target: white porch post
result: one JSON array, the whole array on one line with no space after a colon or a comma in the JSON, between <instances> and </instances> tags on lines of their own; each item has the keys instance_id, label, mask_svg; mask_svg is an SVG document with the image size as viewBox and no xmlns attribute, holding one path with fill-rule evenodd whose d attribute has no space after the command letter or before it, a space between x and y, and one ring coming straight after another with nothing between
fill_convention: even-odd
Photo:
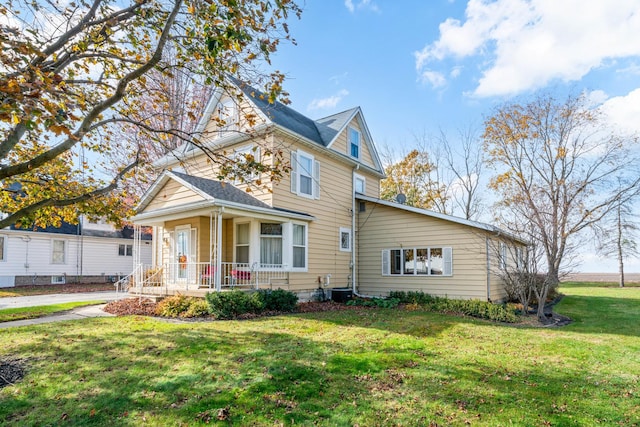
<instances>
[{"instance_id":1,"label":"white porch post","mask_svg":"<svg viewBox=\"0 0 640 427\"><path fill-rule=\"evenodd\" d=\"M133 264L135 275L135 283L142 289L143 270L141 264L141 225L134 225L134 230L133 259Z\"/></svg>"},{"instance_id":2,"label":"white porch post","mask_svg":"<svg viewBox=\"0 0 640 427\"><path fill-rule=\"evenodd\" d=\"M222 216L224 209L222 207L218 209L216 216L216 243L215 247L216 251L215 257L216 261L215 274L215 283L217 291L221 291L222 267L222 259L221 261L222 253Z\"/></svg>"}]
</instances>

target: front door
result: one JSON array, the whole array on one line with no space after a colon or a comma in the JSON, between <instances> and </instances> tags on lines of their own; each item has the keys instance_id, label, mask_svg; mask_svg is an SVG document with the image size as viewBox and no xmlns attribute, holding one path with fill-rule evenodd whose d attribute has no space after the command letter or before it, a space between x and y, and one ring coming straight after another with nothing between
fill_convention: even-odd
<instances>
[{"instance_id":1,"label":"front door","mask_svg":"<svg viewBox=\"0 0 640 427\"><path fill-rule=\"evenodd\" d=\"M176 227L175 234L174 257L176 264L175 276L178 282L186 283L191 282L195 283L197 266L196 268L196 229L193 229L188 226Z\"/></svg>"}]
</instances>

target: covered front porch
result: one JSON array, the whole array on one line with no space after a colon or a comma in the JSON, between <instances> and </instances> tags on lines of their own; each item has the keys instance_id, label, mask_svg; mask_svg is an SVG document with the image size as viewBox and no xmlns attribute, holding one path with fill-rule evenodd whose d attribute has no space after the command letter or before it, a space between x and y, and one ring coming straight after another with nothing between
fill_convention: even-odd
<instances>
[{"instance_id":1,"label":"covered front porch","mask_svg":"<svg viewBox=\"0 0 640 427\"><path fill-rule=\"evenodd\" d=\"M307 214L276 209L231 185L168 171L154 186L162 185L160 190L152 188L141 204L142 210L133 218L135 225L153 226L153 265L143 265L134 259L135 269L128 281L128 292L143 295L171 295L175 293L201 295L207 292L234 289L287 288L291 274L307 271L308 243L308 225L314 218ZM176 203L176 194L181 194L180 203ZM193 193L189 198L183 194L187 191ZM169 201L159 203L164 197Z\"/></svg>"}]
</instances>

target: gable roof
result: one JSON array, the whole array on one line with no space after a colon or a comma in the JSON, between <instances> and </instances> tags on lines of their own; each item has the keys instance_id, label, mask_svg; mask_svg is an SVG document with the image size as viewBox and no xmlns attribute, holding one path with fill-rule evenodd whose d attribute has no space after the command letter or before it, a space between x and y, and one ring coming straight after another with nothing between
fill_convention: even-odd
<instances>
[{"instance_id":1,"label":"gable roof","mask_svg":"<svg viewBox=\"0 0 640 427\"><path fill-rule=\"evenodd\" d=\"M266 208L272 207L246 192L241 190L230 184L219 181L194 176L183 173L172 171L170 174L181 179L191 187L191 189L218 200L222 200L234 203L250 206Z\"/></svg>"},{"instance_id":2,"label":"gable roof","mask_svg":"<svg viewBox=\"0 0 640 427\"><path fill-rule=\"evenodd\" d=\"M164 171L144 195L136 209L138 214L134 216L134 220L147 216L144 210L159 193L169 180L174 180L202 197L202 202L197 203L199 208L214 207L227 207L247 211L260 212L268 214L306 220L315 220L313 216L306 213L272 207L244 191L237 188L231 184L174 171ZM169 210L179 209L184 211L189 206L179 206Z\"/></svg>"},{"instance_id":3,"label":"gable roof","mask_svg":"<svg viewBox=\"0 0 640 427\"><path fill-rule=\"evenodd\" d=\"M316 122L293 109L276 100L274 103L269 103L267 95L251 87L244 83L234 80L237 86L252 103L272 122L296 133L306 138L323 146L327 145L317 127Z\"/></svg>"},{"instance_id":4,"label":"gable roof","mask_svg":"<svg viewBox=\"0 0 640 427\"><path fill-rule=\"evenodd\" d=\"M525 240L517 237L493 225L444 214L420 208L405 205L389 201L371 197L356 193L356 199L370 202L386 206L397 209L447 221L486 231L498 235L503 236L511 240L516 241L525 245L530 244Z\"/></svg>"},{"instance_id":5,"label":"gable roof","mask_svg":"<svg viewBox=\"0 0 640 427\"><path fill-rule=\"evenodd\" d=\"M357 107L316 120L316 124L323 139L325 146L329 146L346 126L350 122L360 109Z\"/></svg>"}]
</instances>

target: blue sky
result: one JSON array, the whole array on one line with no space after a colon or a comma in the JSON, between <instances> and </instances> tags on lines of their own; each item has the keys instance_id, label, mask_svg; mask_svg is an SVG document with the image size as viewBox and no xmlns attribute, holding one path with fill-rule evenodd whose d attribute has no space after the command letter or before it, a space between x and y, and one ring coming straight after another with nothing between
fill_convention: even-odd
<instances>
[{"instance_id":1,"label":"blue sky","mask_svg":"<svg viewBox=\"0 0 640 427\"><path fill-rule=\"evenodd\" d=\"M499 104L517 97L526 97L540 90L550 91L560 96L586 92L617 126L632 131L640 131L640 2L636 0L406 0L401 2L386 0L305 0L302 20L291 22L291 30L298 46L283 45L273 59L273 66L288 75L285 87L290 93L293 108L313 118L319 118L356 106L361 107L377 147L388 146L400 152L414 146L414 134L438 134L441 129L448 133L474 126L481 131L483 121ZM615 262L605 265L594 255L584 254L582 271L615 271ZM627 271L640 271L640 261L634 260Z\"/></svg>"},{"instance_id":2,"label":"blue sky","mask_svg":"<svg viewBox=\"0 0 640 427\"><path fill-rule=\"evenodd\" d=\"M298 42L298 46L283 46L272 62L274 66L288 75L286 86L294 108L314 119L360 105L377 145L412 145L413 134L479 126L494 107L514 97L529 95L540 89L551 90L561 95L586 91L609 112L613 120L626 126L636 126L640 115L640 3L636 0L499 0L495 1L429 0L406 0L401 2L384 0L305 0L302 20L290 22L292 33Z\"/></svg>"}]
</instances>

